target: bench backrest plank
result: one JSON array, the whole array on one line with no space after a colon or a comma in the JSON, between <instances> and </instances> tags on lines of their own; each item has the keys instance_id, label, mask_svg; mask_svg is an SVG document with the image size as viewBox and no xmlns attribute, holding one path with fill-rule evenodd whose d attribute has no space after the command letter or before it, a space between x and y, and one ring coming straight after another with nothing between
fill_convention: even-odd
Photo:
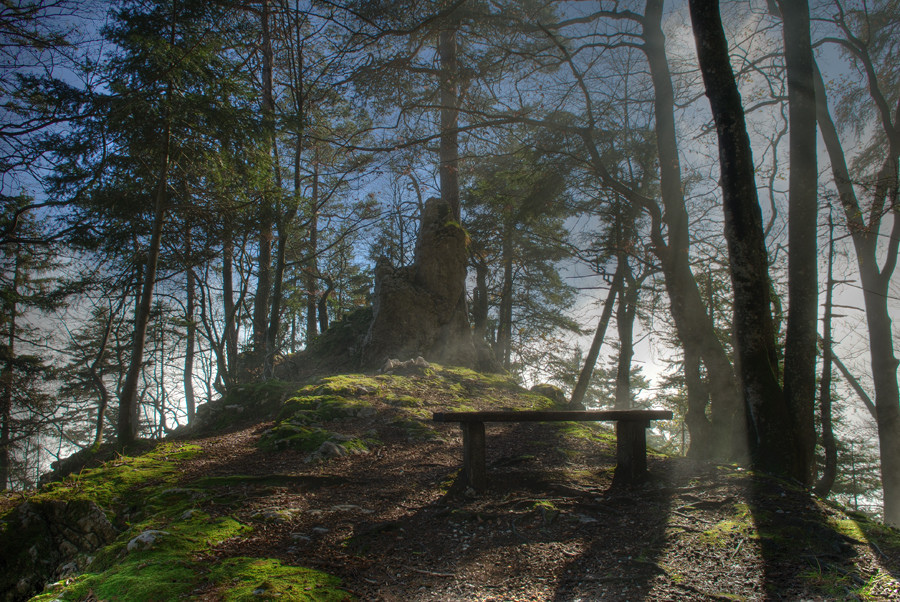
<instances>
[{"instance_id":1,"label":"bench backrest plank","mask_svg":"<svg viewBox=\"0 0 900 602\"><path fill-rule=\"evenodd\" d=\"M666 410L527 410L523 411L475 411L453 412L439 412L433 414L433 420L437 422L508 422L573 421L634 421L669 420L673 418L673 412Z\"/></svg>"}]
</instances>

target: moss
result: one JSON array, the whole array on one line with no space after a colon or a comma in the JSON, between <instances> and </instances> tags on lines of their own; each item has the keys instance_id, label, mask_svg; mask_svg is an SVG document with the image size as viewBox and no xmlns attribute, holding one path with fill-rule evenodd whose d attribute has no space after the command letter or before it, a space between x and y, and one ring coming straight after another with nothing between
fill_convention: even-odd
<instances>
[{"instance_id":1,"label":"moss","mask_svg":"<svg viewBox=\"0 0 900 602\"><path fill-rule=\"evenodd\" d=\"M285 566L279 560L236 557L225 560L217 564L209 574L209 578L216 586L214 588L224 601L264 600L281 598L300 601L341 601L351 599L350 595L340 588L340 580L323 572L301 567Z\"/></svg>"},{"instance_id":2,"label":"moss","mask_svg":"<svg viewBox=\"0 0 900 602\"><path fill-rule=\"evenodd\" d=\"M343 374L324 378L316 387L318 394L330 394L343 396L366 395L375 394L378 392L380 385L379 381L372 377L360 374Z\"/></svg>"},{"instance_id":3,"label":"moss","mask_svg":"<svg viewBox=\"0 0 900 602\"><path fill-rule=\"evenodd\" d=\"M270 452L279 450L290 449L309 452L315 451L326 441L331 440L336 434L318 427L300 426L288 423L282 423L269 431L261 438L258 445L264 451Z\"/></svg>"},{"instance_id":4,"label":"moss","mask_svg":"<svg viewBox=\"0 0 900 602\"><path fill-rule=\"evenodd\" d=\"M519 384L514 381L512 377L507 374L493 373L481 373L474 370L462 367L444 367L436 364L432 364L435 374L451 382L459 382L468 381L464 383L470 386L475 385L483 387L493 387L510 390L526 392Z\"/></svg>"},{"instance_id":5,"label":"moss","mask_svg":"<svg viewBox=\"0 0 900 602\"><path fill-rule=\"evenodd\" d=\"M582 439L593 442L614 445L616 441L615 434L605 427L597 425L591 425L579 422L559 422L553 424L559 433L565 436L578 439Z\"/></svg>"},{"instance_id":6,"label":"moss","mask_svg":"<svg viewBox=\"0 0 900 602\"><path fill-rule=\"evenodd\" d=\"M398 395L391 393L389 393L384 396L384 402L395 407L408 408L416 408L421 407L424 403L422 399L408 395Z\"/></svg>"},{"instance_id":7,"label":"moss","mask_svg":"<svg viewBox=\"0 0 900 602\"><path fill-rule=\"evenodd\" d=\"M311 422L323 422L347 420L357 417L365 417L374 415L375 411L374 407L369 401L350 399L336 395L326 394L321 395L292 397L285 402L278 416L278 421L284 421L288 420L301 424L307 424Z\"/></svg>"},{"instance_id":8,"label":"moss","mask_svg":"<svg viewBox=\"0 0 900 602\"><path fill-rule=\"evenodd\" d=\"M85 470L77 474L71 475L64 480L50 484L29 498L33 501L58 500L65 501L90 500L102 507L110 507L114 500L120 501L129 494L153 485L170 484L175 482L178 477L177 467L180 462L193 456L201 450L200 446L189 444L163 443L144 455L131 457L121 456L97 468Z\"/></svg>"},{"instance_id":9,"label":"moss","mask_svg":"<svg viewBox=\"0 0 900 602\"><path fill-rule=\"evenodd\" d=\"M98 599L111 601L124 600L139 602L164 601L183 598L193 591L203 580L204 567L194 559L198 553L230 538L246 534L250 528L229 517L213 518L199 510L184 520L165 515L158 515L137 525L120 535L116 542L97 555L85 574L70 583L52 587L53 599L66 600ZM151 528L165 531L150 549L127 551L127 542L141 532Z\"/></svg>"},{"instance_id":10,"label":"moss","mask_svg":"<svg viewBox=\"0 0 900 602\"><path fill-rule=\"evenodd\" d=\"M734 517L720 521L710 529L704 531L700 536L700 540L714 547L721 547L729 545L730 541L736 536L753 539L757 539L758 537L749 506L744 503L735 503L734 508Z\"/></svg>"},{"instance_id":11,"label":"moss","mask_svg":"<svg viewBox=\"0 0 900 602\"><path fill-rule=\"evenodd\" d=\"M232 387L227 393L221 402L223 406L236 405L241 406L246 412L244 416L254 417L259 416L268 416L277 411L283 400L296 390L297 384L274 379L265 381L243 384Z\"/></svg>"},{"instance_id":12,"label":"moss","mask_svg":"<svg viewBox=\"0 0 900 602\"><path fill-rule=\"evenodd\" d=\"M393 422L392 425L405 431L408 439L414 441L421 441L434 439L438 438L438 434L436 430L427 424L419 420L412 418L401 418Z\"/></svg>"}]
</instances>

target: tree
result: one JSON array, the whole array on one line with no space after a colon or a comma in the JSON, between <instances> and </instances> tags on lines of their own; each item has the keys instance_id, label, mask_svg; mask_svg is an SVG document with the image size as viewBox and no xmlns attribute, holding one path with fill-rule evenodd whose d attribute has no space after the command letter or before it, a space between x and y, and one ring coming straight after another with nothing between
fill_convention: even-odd
<instances>
[{"instance_id":1,"label":"tree","mask_svg":"<svg viewBox=\"0 0 900 602\"><path fill-rule=\"evenodd\" d=\"M849 165L844 143L829 110L828 91L821 73L816 72L816 116L830 161L833 180L856 254L867 320L872 377L874 382L884 501L884 519L888 524L900 525L900 386L897 373L898 363L892 337L892 321L887 302L889 286L896 268L900 236L898 189L898 159L900 155L900 119L891 109L887 89L897 90L891 82L897 75L896 69L892 69L897 15L893 4L886 2L870 7L864 4L846 13L842 3L836 3L836 35L827 37L826 41L837 44L865 75L865 80L849 96L857 100L848 116L848 126L858 127L857 119L873 115L880 127L856 162ZM888 227L886 219L889 215L894 222ZM868 203L860 199L864 195L868 196Z\"/></svg>"},{"instance_id":2,"label":"tree","mask_svg":"<svg viewBox=\"0 0 900 602\"><path fill-rule=\"evenodd\" d=\"M91 118L80 121L77 129L52 143L59 159L55 177L56 191L69 196L79 209L70 214L85 236L75 242L121 256L129 237L135 242L136 260L141 267L140 289L136 306L130 361L120 394L117 431L120 443L126 445L138 437L138 389L142 374L145 342L164 243L172 218L193 203L181 193L192 188L189 183L209 176L201 170L216 149L240 123L240 109L234 105L243 93L239 84L222 74L234 73L234 57L223 52L231 22L225 7L189 0L162 1L146 3L124 2L102 33L116 48L104 66L109 92L94 91L91 100Z\"/></svg>"},{"instance_id":3,"label":"tree","mask_svg":"<svg viewBox=\"0 0 900 602\"><path fill-rule=\"evenodd\" d=\"M734 296L734 331L742 392L748 412L749 439L754 465L765 470L790 475L805 483L811 474L802 445L797 418L791 412L778 378L779 371L769 289L768 261L760 207L758 201L750 143L745 123L742 103L731 66L717 1L710 0L690 0L690 10L701 71L717 130L725 227Z\"/></svg>"},{"instance_id":4,"label":"tree","mask_svg":"<svg viewBox=\"0 0 900 602\"><path fill-rule=\"evenodd\" d=\"M471 183L464 192L466 212L465 224L471 238L471 253L485 269L483 288L477 290L478 299L496 299L495 303L486 302L484 311L496 310L493 345L497 359L506 370L511 368L515 330L532 334L523 338L523 343L538 334L546 334L558 329L574 330L574 323L562 317L564 309L573 301L572 288L565 285L559 273L559 263L569 257L563 223L570 211L565 201L565 184L568 168L548 154L539 150L547 145L542 141L519 143L511 139L501 151L472 170ZM487 280L497 283L489 289Z\"/></svg>"},{"instance_id":5,"label":"tree","mask_svg":"<svg viewBox=\"0 0 900 602\"><path fill-rule=\"evenodd\" d=\"M802 481L811 486L815 479L815 457L816 436L814 418L815 390L817 299L817 186L815 99L809 9L807 1L783 1L779 3L782 12L785 62L787 77L790 135L788 297L789 307L784 357L784 394L793 419L796 423L796 436L800 439L798 451Z\"/></svg>"},{"instance_id":6,"label":"tree","mask_svg":"<svg viewBox=\"0 0 900 602\"><path fill-rule=\"evenodd\" d=\"M16 467L29 464L34 459L15 454L31 439L40 437L54 415L54 399L42 384L50 375L50 368L42 357L35 353L34 345L39 342L39 334L25 316L30 313L53 310L65 301L65 287L54 287L55 279L47 275L56 268L53 251L41 245L16 242L0 246L0 337L0 451L0 490L10 487L13 481L22 481L21 477L16 475ZM6 227L17 237L40 238L40 225L28 215L19 213L17 209L31 204L32 198L20 197L14 201L3 205L0 226ZM9 227L13 220L16 226Z\"/></svg>"}]
</instances>

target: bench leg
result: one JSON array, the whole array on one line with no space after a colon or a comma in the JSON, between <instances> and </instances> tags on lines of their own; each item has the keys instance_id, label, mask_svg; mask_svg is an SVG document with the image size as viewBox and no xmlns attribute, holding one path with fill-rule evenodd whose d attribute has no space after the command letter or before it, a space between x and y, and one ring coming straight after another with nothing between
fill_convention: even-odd
<instances>
[{"instance_id":1,"label":"bench leg","mask_svg":"<svg viewBox=\"0 0 900 602\"><path fill-rule=\"evenodd\" d=\"M472 488L477 491L485 490L486 484L485 441L485 431L483 422L462 422L461 425L463 437L463 484Z\"/></svg>"},{"instance_id":2,"label":"bench leg","mask_svg":"<svg viewBox=\"0 0 900 602\"><path fill-rule=\"evenodd\" d=\"M643 478L647 472L646 439L645 429L649 426L649 422L620 420L617 424L617 464L614 475L614 483L629 483Z\"/></svg>"}]
</instances>

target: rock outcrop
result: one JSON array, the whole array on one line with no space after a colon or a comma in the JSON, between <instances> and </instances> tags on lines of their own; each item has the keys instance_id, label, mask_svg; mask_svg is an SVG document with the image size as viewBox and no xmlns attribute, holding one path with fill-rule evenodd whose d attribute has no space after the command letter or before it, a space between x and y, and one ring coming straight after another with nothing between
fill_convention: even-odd
<instances>
[{"instance_id":1,"label":"rock outcrop","mask_svg":"<svg viewBox=\"0 0 900 602\"><path fill-rule=\"evenodd\" d=\"M0 590L4 601L26 599L43 589L46 583L84 569L97 549L112 542L118 534L104 513L94 502L85 500L67 501L52 500L40 502L23 502L0 525ZM22 542L30 542L30 547L22 546Z\"/></svg>"},{"instance_id":2,"label":"rock outcrop","mask_svg":"<svg viewBox=\"0 0 900 602\"><path fill-rule=\"evenodd\" d=\"M466 310L466 233L452 215L448 204L435 197L426 202L423 210L414 264L396 269L383 260L376 265L373 319L362 347L362 364L367 367L380 367L389 358L409 359L419 356L435 362L489 370L492 357L488 348L479 350L473 340Z\"/></svg>"}]
</instances>

